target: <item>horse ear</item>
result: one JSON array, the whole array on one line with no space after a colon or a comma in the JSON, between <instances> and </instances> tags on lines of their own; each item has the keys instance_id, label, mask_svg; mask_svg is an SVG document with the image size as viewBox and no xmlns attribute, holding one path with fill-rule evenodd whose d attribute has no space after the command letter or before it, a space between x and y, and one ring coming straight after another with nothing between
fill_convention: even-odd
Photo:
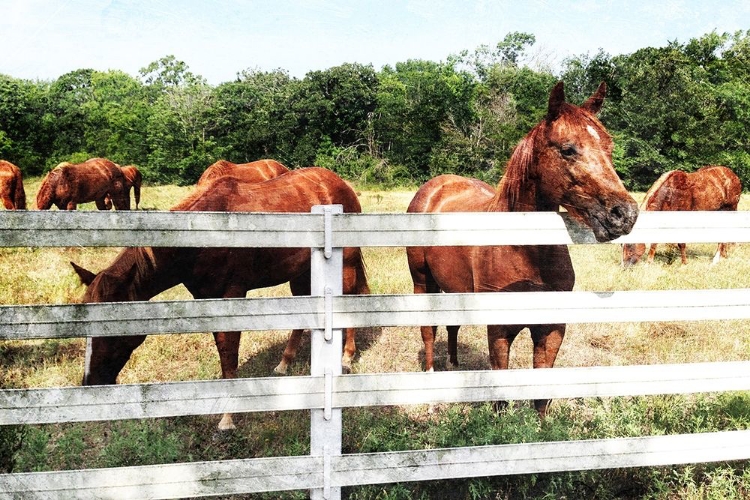
<instances>
[{"instance_id":1,"label":"horse ear","mask_svg":"<svg viewBox=\"0 0 750 500\"><path fill-rule=\"evenodd\" d=\"M552 90L549 99L548 108L547 121L551 122L558 118L562 106L565 102L564 82L559 81Z\"/></svg>"},{"instance_id":2,"label":"horse ear","mask_svg":"<svg viewBox=\"0 0 750 500\"><path fill-rule=\"evenodd\" d=\"M71 261L70 263L75 271L78 275L82 283L87 286L91 284L97 275L85 269L75 263Z\"/></svg>"},{"instance_id":3,"label":"horse ear","mask_svg":"<svg viewBox=\"0 0 750 500\"><path fill-rule=\"evenodd\" d=\"M581 107L586 110L593 114L598 114L602 107L606 93L606 84L603 80L596 91L587 101L583 103Z\"/></svg>"}]
</instances>

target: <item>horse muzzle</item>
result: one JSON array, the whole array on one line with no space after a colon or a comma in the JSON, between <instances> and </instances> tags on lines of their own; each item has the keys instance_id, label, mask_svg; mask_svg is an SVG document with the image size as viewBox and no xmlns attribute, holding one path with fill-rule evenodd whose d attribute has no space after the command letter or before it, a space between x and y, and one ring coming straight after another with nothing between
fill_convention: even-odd
<instances>
[{"instance_id":1,"label":"horse muzzle","mask_svg":"<svg viewBox=\"0 0 750 500\"><path fill-rule=\"evenodd\" d=\"M629 200L624 200L620 202L607 204L602 205L599 210L595 210L591 212L589 217L590 225L597 241L602 242L610 241L619 237L630 233L637 219L639 211L637 203L632 198Z\"/></svg>"}]
</instances>

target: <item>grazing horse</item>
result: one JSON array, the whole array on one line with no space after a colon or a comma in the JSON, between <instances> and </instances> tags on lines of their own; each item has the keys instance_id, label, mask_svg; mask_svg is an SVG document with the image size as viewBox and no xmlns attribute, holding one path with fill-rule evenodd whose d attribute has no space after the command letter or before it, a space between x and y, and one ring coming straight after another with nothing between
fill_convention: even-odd
<instances>
[{"instance_id":1,"label":"grazing horse","mask_svg":"<svg viewBox=\"0 0 750 500\"><path fill-rule=\"evenodd\" d=\"M11 210L26 210L26 198L21 171L16 165L4 160L0 160L0 197L6 209Z\"/></svg>"},{"instance_id":2,"label":"grazing horse","mask_svg":"<svg viewBox=\"0 0 750 500\"><path fill-rule=\"evenodd\" d=\"M248 290L276 285L289 282L293 295L310 295L310 249L292 248L125 248L108 267L96 275L72 263L82 282L88 285L83 302L102 302L148 300L161 292L181 283L197 299L245 297ZM173 211L303 212L309 212L314 205L342 203L344 212L361 212L361 206L355 194L344 181L329 170L314 167L294 171L262 183L248 183L231 176L221 177L199 188L175 207ZM110 338L92 338L90 358L83 381L84 385L113 384L134 349L144 341L145 335ZM361 251L357 248L345 248L344 253L343 290L344 294L365 294L369 292ZM240 332L215 332L214 336L219 354L223 378L236 378ZM349 365L355 350L353 329L347 329L343 363ZM296 330L291 337L284 354L288 361L295 356L302 330ZM219 425L220 430L234 428L231 415L226 414Z\"/></svg>"},{"instance_id":3,"label":"grazing horse","mask_svg":"<svg viewBox=\"0 0 750 500\"><path fill-rule=\"evenodd\" d=\"M742 190L741 182L737 175L725 166L706 166L692 173L687 173L677 170L670 171L662 175L647 192L640 206L640 210L653 211L736 211ZM622 250L622 266L628 267L638 262L645 252L647 244L640 243L636 244L624 244ZM727 256L727 243L719 243L712 261L713 265ZM687 264L686 247L685 243L678 243L682 264ZM647 258L647 263L653 263L657 244L651 244Z\"/></svg>"},{"instance_id":4,"label":"grazing horse","mask_svg":"<svg viewBox=\"0 0 750 500\"><path fill-rule=\"evenodd\" d=\"M272 159L263 159L252 162L241 164L237 164L224 160L219 160L207 168L198 180L197 185L201 186L212 180L226 175L230 175L241 179L247 182L261 182L278 176L290 170L282 164Z\"/></svg>"},{"instance_id":5,"label":"grazing horse","mask_svg":"<svg viewBox=\"0 0 750 500\"><path fill-rule=\"evenodd\" d=\"M563 85L561 81L551 90L546 117L517 144L496 190L482 181L451 175L443 175L432 179L419 188L408 208L409 213L440 212L472 212L559 211L560 206L592 228L597 241L607 241L630 232L638 214L637 204L628 193L614 170L611 157L613 142L605 128L595 116L603 104L606 88L605 83L580 107L566 103ZM568 249L563 245L548 246L408 247L407 256L415 293L460 293L512 291L571 291L575 277ZM533 368L551 368L564 338L565 324L528 325L534 345ZM525 325L488 325L487 331L491 369L507 369L511 344ZM433 352L437 326L421 326L425 352L425 370L433 372ZM457 366L457 337L460 326L448 326L449 357L448 367ZM537 400L534 405L542 418L545 414L550 400Z\"/></svg>"},{"instance_id":6,"label":"grazing horse","mask_svg":"<svg viewBox=\"0 0 750 500\"><path fill-rule=\"evenodd\" d=\"M135 205L135 208L138 209L140 198L142 182L142 175L139 169L133 165L128 165L121 168L125 181L126 196L130 199L130 190L133 189ZM104 199L105 210L111 209L112 205L111 197L107 194Z\"/></svg>"},{"instance_id":7,"label":"grazing horse","mask_svg":"<svg viewBox=\"0 0 750 500\"><path fill-rule=\"evenodd\" d=\"M62 163L46 175L37 194L37 208L41 210L49 209L53 204L62 210L75 210L78 203L95 202L98 210L106 210L105 197L108 193L117 210L130 210L130 201L125 187L126 183L123 173L118 165L104 158L93 158L79 164Z\"/></svg>"}]
</instances>

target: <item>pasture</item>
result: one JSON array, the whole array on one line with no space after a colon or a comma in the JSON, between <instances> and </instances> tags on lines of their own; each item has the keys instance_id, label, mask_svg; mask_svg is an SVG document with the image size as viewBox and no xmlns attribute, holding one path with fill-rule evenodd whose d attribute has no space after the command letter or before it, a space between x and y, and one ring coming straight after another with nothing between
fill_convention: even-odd
<instances>
[{"instance_id":1,"label":"pasture","mask_svg":"<svg viewBox=\"0 0 750 500\"><path fill-rule=\"evenodd\" d=\"M356 409L345 411L344 451L361 452L544 440L576 439L747 428L750 400L743 394L564 400L553 401L548 419L540 424L528 401L520 402L498 416L489 405L467 404ZM15 472L307 453L309 445L309 420L306 412L239 415L237 431L219 434L214 430L219 417L186 417L141 421L34 426L24 429ZM617 470L355 488L344 493L350 498L506 498L551 496L619 498L628 497L679 498L744 497L750 484L744 463L664 469ZM570 325L555 366L587 366L744 360L750 350L750 330L746 321L683 323ZM576 290L595 291L748 287L749 250L743 244L731 247L729 259L711 267L715 245L688 245L688 265L681 266L677 249L660 246L654 264L621 269L619 245L572 246L573 261L577 276ZM65 303L78 301L84 291L67 261L73 261L97 271L112 259L119 249L68 248L64 249L19 249L0 249L3 273L0 277L1 303ZM121 374L121 383L206 379L218 378L218 358L210 334L151 336L136 352ZM83 340L50 341L0 342L0 386L5 388L79 385L83 370ZM422 370L422 344L417 327L369 329L357 336L359 353L352 371L363 373ZM364 249L372 293L411 293L411 286L404 248ZM248 332L242 339L239 376L270 376L281 354L288 332ZM459 336L459 359L464 370L488 368L486 336L482 327L463 327ZM365 212L404 212L413 191L362 192L360 198ZM191 189L165 186L143 188L141 208L166 210ZM510 365L514 368L530 367L531 343L527 333L515 341ZM436 345L436 370L443 370L446 351L445 329L440 328ZM307 342L289 373L309 373ZM157 297L163 299L187 298L187 292L181 286ZM257 291L253 295L287 295L288 287ZM27 182L27 195L35 195L39 180ZM739 210L750 210L750 199L743 197ZM304 497L306 492L288 493L288 497Z\"/></svg>"}]
</instances>

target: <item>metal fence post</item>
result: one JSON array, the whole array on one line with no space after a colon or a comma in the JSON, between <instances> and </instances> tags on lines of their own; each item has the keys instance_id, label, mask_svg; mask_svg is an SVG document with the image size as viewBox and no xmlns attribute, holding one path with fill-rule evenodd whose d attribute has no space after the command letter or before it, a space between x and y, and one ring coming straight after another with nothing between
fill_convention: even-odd
<instances>
[{"instance_id":1,"label":"metal fence post","mask_svg":"<svg viewBox=\"0 0 750 500\"><path fill-rule=\"evenodd\" d=\"M323 214L325 237L324 248L312 248L311 257L311 295L325 297L325 322L323 330L312 330L311 335L311 376L324 376L324 410L311 409L311 441L310 450L311 456L323 456L323 488L311 490L311 499L339 500L341 496L341 488L330 486L331 468L331 457L341 455L342 439L342 410L331 408L332 396L332 377L342 373L341 363L342 349L342 329L332 330L332 296L342 294L343 248L334 248L332 242L332 215L343 213L343 207L339 205L313 206L312 213Z\"/></svg>"}]
</instances>

